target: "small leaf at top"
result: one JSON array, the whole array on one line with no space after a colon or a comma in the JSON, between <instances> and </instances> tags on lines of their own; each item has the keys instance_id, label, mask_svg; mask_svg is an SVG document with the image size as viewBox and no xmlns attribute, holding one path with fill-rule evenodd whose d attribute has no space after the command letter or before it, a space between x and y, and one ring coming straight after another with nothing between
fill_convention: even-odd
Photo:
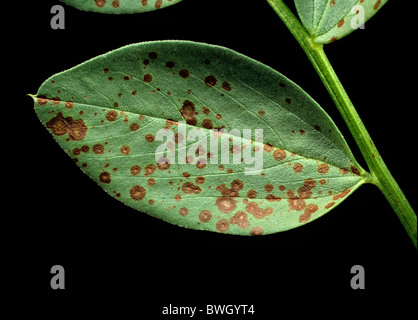
<instances>
[{"instance_id":1,"label":"small leaf at top","mask_svg":"<svg viewBox=\"0 0 418 320\"><path fill-rule=\"evenodd\" d=\"M360 27L376 13L388 0L295 0L295 4L300 18L307 31L313 36L315 42L324 44L329 43L342 38Z\"/></svg>"},{"instance_id":2,"label":"small leaf at top","mask_svg":"<svg viewBox=\"0 0 418 320\"><path fill-rule=\"evenodd\" d=\"M185 41L157 41L130 45L97 57L75 67L51 77L43 83L34 99L36 112L42 123L79 167L113 197L131 207L174 224L190 228L246 235L268 234L294 228L316 219L335 207L364 182L362 172L338 129L321 107L298 86L276 71L239 53L222 47Z\"/></svg>"},{"instance_id":3,"label":"small leaf at top","mask_svg":"<svg viewBox=\"0 0 418 320\"><path fill-rule=\"evenodd\" d=\"M74 7L80 10L87 11L103 13L116 14L120 14L137 13L150 11L155 10L162 8L181 2L183 0L59 0L62 2L69 5Z\"/></svg>"}]
</instances>

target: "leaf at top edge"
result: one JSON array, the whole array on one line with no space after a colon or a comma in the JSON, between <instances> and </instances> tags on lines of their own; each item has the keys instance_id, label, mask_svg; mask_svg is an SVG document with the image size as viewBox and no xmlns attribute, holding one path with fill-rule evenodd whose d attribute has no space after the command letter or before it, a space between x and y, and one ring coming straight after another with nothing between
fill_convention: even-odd
<instances>
[{"instance_id":1,"label":"leaf at top edge","mask_svg":"<svg viewBox=\"0 0 418 320\"><path fill-rule=\"evenodd\" d=\"M188 228L244 235L269 234L294 228L316 219L335 207L364 182L362 172L337 127L319 105L299 87L280 73L263 64L229 49L217 46L185 41L157 41L130 45L97 57L68 70L53 76L43 83L34 99L36 113L43 124L81 169L102 187L108 194L131 207L174 224ZM262 140L255 137L256 129L263 129ZM251 129L251 136L245 135L244 129Z\"/></svg>"},{"instance_id":2,"label":"leaf at top edge","mask_svg":"<svg viewBox=\"0 0 418 320\"><path fill-rule=\"evenodd\" d=\"M146 12L155 10L169 6L180 2L183 0L59 0L62 2L83 11L87 11L103 13L114 14L122 14L135 13Z\"/></svg>"},{"instance_id":3,"label":"leaf at top edge","mask_svg":"<svg viewBox=\"0 0 418 320\"><path fill-rule=\"evenodd\" d=\"M294 0L298 14L303 24L307 30L313 37L315 42L325 44L333 42L344 37L357 29L374 15L389 0Z\"/></svg>"}]
</instances>

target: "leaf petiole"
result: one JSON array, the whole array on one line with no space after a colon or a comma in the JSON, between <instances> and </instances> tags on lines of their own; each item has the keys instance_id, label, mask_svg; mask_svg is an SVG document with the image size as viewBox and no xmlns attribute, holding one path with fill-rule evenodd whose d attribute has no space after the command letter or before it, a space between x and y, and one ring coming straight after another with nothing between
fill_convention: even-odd
<instances>
[{"instance_id":1,"label":"leaf petiole","mask_svg":"<svg viewBox=\"0 0 418 320\"><path fill-rule=\"evenodd\" d=\"M355 140L369 168L371 175L365 182L374 184L379 188L393 208L413 243L417 249L417 216L397 183L391 174L379 153L368 132L327 57L323 49L323 45L314 42L311 36L291 11L282 0L266 0L278 15L303 49L319 76L337 107Z\"/></svg>"}]
</instances>

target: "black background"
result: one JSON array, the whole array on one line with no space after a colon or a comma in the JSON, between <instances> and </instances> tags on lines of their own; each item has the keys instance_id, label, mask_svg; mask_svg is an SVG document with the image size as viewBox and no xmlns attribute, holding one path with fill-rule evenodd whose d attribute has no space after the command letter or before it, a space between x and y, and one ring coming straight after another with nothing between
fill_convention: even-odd
<instances>
[{"instance_id":1,"label":"black background","mask_svg":"<svg viewBox=\"0 0 418 320\"><path fill-rule=\"evenodd\" d=\"M299 315L383 315L390 311L403 312L406 298L416 295L416 251L394 212L376 187L366 184L329 214L303 227L283 233L260 237L239 237L184 229L137 212L108 196L67 157L37 119L29 93L35 94L42 82L50 76L98 55L131 43L168 39L192 40L225 46L265 63L299 84L328 112L340 128L360 163L367 168L338 112L305 55L266 1L185 0L179 4L156 12L117 16L82 12L65 5L65 30L52 30L50 8L59 1L31 1L22 7L16 22L5 31L4 39L12 43L6 65L12 66L12 87L19 90L12 99L4 92L4 114L8 114L9 133L17 139L5 150L7 163L4 169L11 172L3 198L9 209L4 209L5 216L14 218L12 232L5 244L15 255L5 263L14 271L19 270L18 301L27 301L26 307L15 309L16 313L27 311L49 318L67 315L95 315L124 314L147 319L172 319L161 315L162 307L170 305L203 307L207 304L255 304L255 314L248 319L267 319L291 312ZM365 27L342 40L326 46L328 56L382 155L413 207L417 209L416 182L418 177L414 155L416 144L415 103L412 99L416 75L411 69L416 65L411 41L412 10L405 11L401 1L390 1ZM66 273L66 290L52 290L50 286L52 265L63 265ZM358 263L366 270L366 290L352 290L350 268ZM196 319L208 319L212 317L199 315Z\"/></svg>"}]
</instances>

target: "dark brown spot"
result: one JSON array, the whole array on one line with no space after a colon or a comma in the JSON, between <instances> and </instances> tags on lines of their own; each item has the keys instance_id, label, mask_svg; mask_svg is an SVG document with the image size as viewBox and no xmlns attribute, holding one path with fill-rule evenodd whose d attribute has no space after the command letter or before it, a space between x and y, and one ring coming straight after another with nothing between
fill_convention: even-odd
<instances>
[{"instance_id":1,"label":"dark brown spot","mask_svg":"<svg viewBox=\"0 0 418 320\"><path fill-rule=\"evenodd\" d=\"M270 202L276 202L281 201L281 198L278 196L274 196L273 194L269 194L266 196L266 200Z\"/></svg>"},{"instance_id":2,"label":"dark brown spot","mask_svg":"<svg viewBox=\"0 0 418 320\"><path fill-rule=\"evenodd\" d=\"M274 186L271 184L266 184L264 188L268 193L272 192L274 190Z\"/></svg>"},{"instance_id":3,"label":"dark brown spot","mask_svg":"<svg viewBox=\"0 0 418 320\"><path fill-rule=\"evenodd\" d=\"M109 172L108 172L105 171L100 174L99 179L102 183L109 184L111 181L111 176Z\"/></svg>"},{"instance_id":4,"label":"dark brown spot","mask_svg":"<svg viewBox=\"0 0 418 320\"><path fill-rule=\"evenodd\" d=\"M226 232L228 230L229 226L229 221L226 219L223 219L219 220L216 224L216 229L220 232Z\"/></svg>"},{"instance_id":5,"label":"dark brown spot","mask_svg":"<svg viewBox=\"0 0 418 320\"><path fill-rule=\"evenodd\" d=\"M141 167L139 165L135 165L131 167L130 171L132 175L136 175L140 174L141 170Z\"/></svg>"},{"instance_id":6,"label":"dark brown spot","mask_svg":"<svg viewBox=\"0 0 418 320\"><path fill-rule=\"evenodd\" d=\"M112 6L115 8L117 8L121 5L120 4L119 0L115 0L112 2Z\"/></svg>"},{"instance_id":7,"label":"dark brown spot","mask_svg":"<svg viewBox=\"0 0 418 320\"><path fill-rule=\"evenodd\" d=\"M150 187L155 185L156 183L155 179L153 178L149 178L147 181L147 185L150 186Z\"/></svg>"},{"instance_id":8,"label":"dark brown spot","mask_svg":"<svg viewBox=\"0 0 418 320\"><path fill-rule=\"evenodd\" d=\"M103 154L104 152L104 146L98 143L99 144L96 144L94 145L92 151L93 149L93 153L98 154Z\"/></svg>"},{"instance_id":9,"label":"dark brown spot","mask_svg":"<svg viewBox=\"0 0 418 320\"><path fill-rule=\"evenodd\" d=\"M166 170L170 168L171 164L170 165L170 160L168 158L164 157L160 158L157 162L157 165L160 170Z\"/></svg>"},{"instance_id":10,"label":"dark brown spot","mask_svg":"<svg viewBox=\"0 0 418 320\"><path fill-rule=\"evenodd\" d=\"M213 129L213 124L212 120L208 119L204 119L202 122L202 126L207 129Z\"/></svg>"},{"instance_id":11,"label":"dark brown spot","mask_svg":"<svg viewBox=\"0 0 418 320\"><path fill-rule=\"evenodd\" d=\"M305 186L310 189L315 188L316 184L317 184L315 180L311 179L307 179L306 181L305 179L304 186Z\"/></svg>"},{"instance_id":12,"label":"dark brown spot","mask_svg":"<svg viewBox=\"0 0 418 320\"><path fill-rule=\"evenodd\" d=\"M156 170L156 166L154 164L150 164L146 166L145 169L145 176L148 176L154 174L155 170Z\"/></svg>"},{"instance_id":13,"label":"dark brown spot","mask_svg":"<svg viewBox=\"0 0 418 320\"><path fill-rule=\"evenodd\" d=\"M251 189L247 192L247 197L251 199L253 199L257 197L257 192L255 190Z\"/></svg>"},{"instance_id":14,"label":"dark brown spot","mask_svg":"<svg viewBox=\"0 0 418 320\"><path fill-rule=\"evenodd\" d=\"M230 197L218 197L216 200L216 204L220 212L221 211L223 213L229 213L236 209L236 203L234 199Z\"/></svg>"},{"instance_id":15,"label":"dark brown spot","mask_svg":"<svg viewBox=\"0 0 418 320\"><path fill-rule=\"evenodd\" d=\"M122 154L123 155L129 155L130 151L131 151L129 146L122 146L120 150L120 151Z\"/></svg>"},{"instance_id":16,"label":"dark brown spot","mask_svg":"<svg viewBox=\"0 0 418 320\"><path fill-rule=\"evenodd\" d=\"M131 188L130 193L131 198L137 201L139 201L143 199L145 197L146 193L146 189L138 185L136 185Z\"/></svg>"},{"instance_id":17,"label":"dark brown spot","mask_svg":"<svg viewBox=\"0 0 418 320\"><path fill-rule=\"evenodd\" d=\"M115 121L117 119L118 115L118 113L116 111L112 110L108 112L107 111L106 118L107 120L113 122L111 121Z\"/></svg>"},{"instance_id":18,"label":"dark brown spot","mask_svg":"<svg viewBox=\"0 0 418 320\"><path fill-rule=\"evenodd\" d=\"M207 76L204 81L207 86L212 87L216 85L217 84L217 80L214 76L210 75L211 76Z\"/></svg>"},{"instance_id":19,"label":"dark brown spot","mask_svg":"<svg viewBox=\"0 0 418 320\"><path fill-rule=\"evenodd\" d=\"M269 207L265 209L258 207L258 203L254 202L250 202L246 205L245 209L248 213L252 214L255 218L259 219L263 219L265 217L269 215L273 212L273 208Z\"/></svg>"},{"instance_id":20,"label":"dark brown spot","mask_svg":"<svg viewBox=\"0 0 418 320\"><path fill-rule=\"evenodd\" d=\"M343 198L349 194L351 190L351 188L347 189L340 193L333 196L333 200L338 200Z\"/></svg>"},{"instance_id":21,"label":"dark brown spot","mask_svg":"<svg viewBox=\"0 0 418 320\"><path fill-rule=\"evenodd\" d=\"M264 148L263 146L264 151L268 152L272 152L274 148L271 144L264 144Z\"/></svg>"},{"instance_id":22,"label":"dark brown spot","mask_svg":"<svg viewBox=\"0 0 418 320\"><path fill-rule=\"evenodd\" d=\"M188 124L196 125L197 121L195 117L195 107L194 103L189 100L185 100L181 109L180 108L180 112Z\"/></svg>"},{"instance_id":23,"label":"dark brown spot","mask_svg":"<svg viewBox=\"0 0 418 320\"><path fill-rule=\"evenodd\" d=\"M173 61L170 61L166 62L166 67L171 69L172 68L176 65L175 64Z\"/></svg>"},{"instance_id":24,"label":"dark brown spot","mask_svg":"<svg viewBox=\"0 0 418 320\"><path fill-rule=\"evenodd\" d=\"M182 216L187 216L187 215L189 212L188 208L184 207L183 207L179 209L179 214Z\"/></svg>"},{"instance_id":25,"label":"dark brown spot","mask_svg":"<svg viewBox=\"0 0 418 320\"><path fill-rule=\"evenodd\" d=\"M276 149L273 154L274 159L278 161L284 160L286 157L286 151L282 149Z\"/></svg>"},{"instance_id":26,"label":"dark brown spot","mask_svg":"<svg viewBox=\"0 0 418 320\"><path fill-rule=\"evenodd\" d=\"M330 202L332 203L327 203L329 204L325 205L325 209L328 209L334 206L335 204L335 202Z\"/></svg>"},{"instance_id":27,"label":"dark brown spot","mask_svg":"<svg viewBox=\"0 0 418 320\"><path fill-rule=\"evenodd\" d=\"M289 208L292 210L301 211L305 208L306 204L304 200L299 198L292 198L287 200L289 204Z\"/></svg>"},{"instance_id":28,"label":"dark brown spot","mask_svg":"<svg viewBox=\"0 0 418 320\"><path fill-rule=\"evenodd\" d=\"M207 210L204 210L199 213L199 219L201 222L206 223L210 221L212 217L212 216L211 212Z\"/></svg>"},{"instance_id":29,"label":"dark brown spot","mask_svg":"<svg viewBox=\"0 0 418 320\"><path fill-rule=\"evenodd\" d=\"M305 208L304 213L299 216L299 222L302 223L306 223L311 219L311 215L314 213L318 210L318 206L314 204L308 204Z\"/></svg>"},{"instance_id":30,"label":"dark brown spot","mask_svg":"<svg viewBox=\"0 0 418 320\"><path fill-rule=\"evenodd\" d=\"M182 69L179 71L179 75L183 78L185 79L189 77L190 74L188 70L186 69Z\"/></svg>"},{"instance_id":31,"label":"dark brown spot","mask_svg":"<svg viewBox=\"0 0 418 320\"><path fill-rule=\"evenodd\" d=\"M302 172L303 168L303 165L299 163L296 163L293 167L293 171L296 173Z\"/></svg>"},{"instance_id":32,"label":"dark brown spot","mask_svg":"<svg viewBox=\"0 0 418 320\"><path fill-rule=\"evenodd\" d=\"M152 75L150 74L145 74L143 79L144 79L145 82L150 83L153 79Z\"/></svg>"},{"instance_id":33,"label":"dark brown spot","mask_svg":"<svg viewBox=\"0 0 418 320\"><path fill-rule=\"evenodd\" d=\"M262 227L259 226L251 228L250 233L251 236L259 236L263 235L264 231Z\"/></svg>"},{"instance_id":34,"label":"dark brown spot","mask_svg":"<svg viewBox=\"0 0 418 320\"><path fill-rule=\"evenodd\" d=\"M233 217L230 218L230 223L234 225L236 224L239 228L244 229L248 228L249 227L249 223L247 214L246 213L242 211L239 211L235 213Z\"/></svg>"},{"instance_id":35,"label":"dark brown spot","mask_svg":"<svg viewBox=\"0 0 418 320\"><path fill-rule=\"evenodd\" d=\"M68 109L72 109L74 105L74 103L70 101L69 102L65 102L65 107Z\"/></svg>"},{"instance_id":36,"label":"dark brown spot","mask_svg":"<svg viewBox=\"0 0 418 320\"><path fill-rule=\"evenodd\" d=\"M149 56L150 59L157 59L158 58L158 54L155 52L149 52L148 56Z\"/></svg>"},{"instance_id":37,"label":"dark brown spot","mask_svg":"<svg viewBox=\"0 0 418 320\"><path fill-rule=\"evenodd\" d=\"M148 142L153 142L155 138L152 134L148 134L145 136L145 140Z\"/></svg>"},{"instance_id":38,"label":"dark brown spot","mask_svg":"<svg viewBox=\"0 0 418 320\"><path fill-rule=\"evenodd\" d=\"M352 166L351 165L350 171L351 169L351 172L359 176L360 176L360 172L356 167Z\"/></svg>"},{"instance_id":39,"label":"dark brown spot","mask_svg":"<svg viewBox=\"0 0 418 320\"><path fill-rule=\"evenodd\" d=\"M232 88L231 87L229 83L228 82L224 82L222 83L222 87L225 91L229 91L227 92L231 91Z\"/></svg>"},{"instance_id":40,"label":"dark brown spot","mask_svg":"<svg viewBox=\"0 0 418 320\"><path fill-rule=\"evenodd\" d=\"M155 8L158 9L160 9L162 5L162 0L156 0L155 4Z\"/></svg>"},{"instance_id":41,"label":"dark brown spot","mask_svg":"<svg viewBox=\"0 0 418 320\"><path fill-rule=\"evenodd\" d=\"M63 135L67 133L69 134L70 139L77 141L81 140L85 137L87 132L87 128L84 123L82 119L75 120L71 117L64 118L62 113L60 111L56 117L52 118L51 120L46 123L46 127L52 130L55 135L59 136Z\"/></svg>"},{"instance_id":42,"label":"dark brown spot","mask_svg":"<svg viewBox=\"0 0 418 320\"><path fill-rule=\"evenodd\" d=\"M318 170L318 173L322 174L326 174L329 170L330 169L328 165L326 164L320 164L318 167L317 172Z\"/></svg>"},{"instance_id":43,"label":"dark brown spot","mask_svg":"<svg viewBox=\"0 0 418 320\"><path fill-rule=\"evenodd\" d=\"M199 194L201 191L200 187L196 185L195 185L191 182L185 182L182 186L182 191L186 194Z\"/></svg>"},{"instance_id":44,"label":"dark brown spot","mask_svg":"<svg viewBox=\"0 0 418 320\"><path fill-rule=\"evenodd\" d=\"M106 0L93 0L95 1L95 5L100 8L104 6L106 4Z\"/></svg>"},{"instance_id":45,"label":"dark brown spot","mask_svg":"<svg viewBox=\"0 0 418 320\"><path fill-rule=\"evenodd\" d=\"M198 184L204 184L205 182L205 178L203 176L199 176L195 178L195 183Z\"/></svg>"},{"instance_id":46,"label":"dark brown spot","mask_svg":"<svg viewBox=\"0 0 418 320\"><path fill-rule=\"evenodd\" d=\"M312 196L312 192L309 187L305 186L302 187L298 189L298 193L300 197L300 198L304 199L308 199Z\"/></svg>"},{"instance_id":47,"label":"dark brown spot","mask_svg":"<svg viewBox=\"0 0 418 320\"><path fill-rule=\"evenodd\" d=\"M139 124L137 123L132 123L130 126L130 130L133 131L133 132L138 130L139 128Z\"/></svg>"}]
</instances>

